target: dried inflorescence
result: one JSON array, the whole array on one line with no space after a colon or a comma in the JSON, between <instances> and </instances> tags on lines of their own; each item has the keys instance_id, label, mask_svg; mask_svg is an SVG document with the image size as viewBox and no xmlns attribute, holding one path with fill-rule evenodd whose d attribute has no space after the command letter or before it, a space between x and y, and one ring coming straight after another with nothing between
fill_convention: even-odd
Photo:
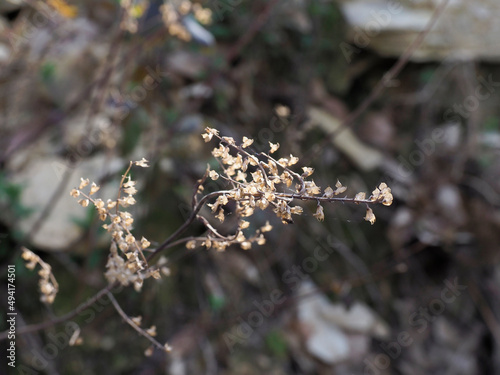
<instances>
[{"instance_id":1,"label":"dried inflorescence","mask_svg":"<svg viewBox=\"0 0 500 375\"><path fill-rule=\"evenodd\" d=\"M109 219L109 223L102 226L111 234L112 242L105 275L110 283L117 281L122 285L126 286L132 283L137 291L141 289L144 279L151 277L157 279L161 278L159 268L149 268L143 251L151 245L145 237L138 241L131 232L134 220L131 213L121 210L136 203L134 196L137 192L135 187L136 182L131 179L129 173L132 166L148 167L147 160L143 159L141 161L131 162L121 180L117 199L104 201L99 198L92 197L99 189L98 185L92 183L88 194L84 193L82 189L89 185L91 181L82 178L79 187L70 191L72 196L79 199L78 203L84 207L92 203L97 210L100 220L104 221Z\"/></svg>"},{"instance_id":2,"label":"dried inflorescence","mask_svg":"<svg viewBox=\"0 0 500 375\"><path fill-rule=\"evenodd\" d=\"M41 297L40 300L45 303L52 304L54 301L59 288L57 281L52 273L51 266L43 261L40 257L28 249L24 247L22 249L22 258L27 262L26 267L31 270L35 268L38 263L41 269L38 273L40 277L39 285L41 293Z\"/></svg>"},{"instance_id":3,"label":"dried inflorescence","mask_svg":"<svg viewBox=\"0 0 500 375\"><path fill-rule=\"evenodd\" d=\"M368 204L381 203L387 206L392 204L393 198L391 190L385 183L381 183L367 199L364 192L357 193L354 198L339 196L347 190L338 180L334 189L329 186L323 190L312 180L307 179L313 174L314 169L309 167L303 167L301 175L290 168L299 162L299 157L291 155L286 158L275 159L271 155L279 149L279 144L270 143L269 153L252 153L247 150L254 140L244 137L239 145L230 137L220 136L217 130L207 127L202 139L208 142L215 138L219 140L218 146L213 149L212 154L220 161L222 172L208 169L206 175L213 180L223 179L233 188L213 194L217 197L214 202L206 204L221 222L225 221L226 213L224 208L230 200L236 203L235 213L240 218L239 223L234 235L224 236L217 232L206 220L202 219L210 233L204 238L191 240L185 245L189 248L194 248L198 245L223 251L228 246L237 242L243 249L249 249L253 243L264 244L265 240L263 233L272 229L269 223L259 229L250 237L245 236L243 230L249 227L249 223L245 219L253 215L256 209L264 210L270 208L284 224L293 223L292 215L300 215L304 212L302 207L292 203L297 200L309 200L317 202L317 208L313 216L321 221L325 219L322 203L337 201L368 205L365 220L373 224L375 220L375 216ZM199 193L203 190L200 182ZM290 189L295 181L294 190Z\"/></svg>"},{"instance_id":4,"label":"dried inflorescence","mask_svg":"<svg viewBox=\"0 0 500 375\"><path fill-rule=\"evenodd\" d=\"M149 259L168 247L185 242L187 248L194 249L199 245L221 251L235 243L245 250L250 249L254 243L262 246L266 241L264 234L273 228L268 221L251 235L244 233L251 227L248 219L258 210L271 209L284 224L293 223L292 215L301 215L304 208L293 203L298 200L317 202L316 212L312 215L320 221L324 220L323 203L336 201L367 205L366 220L374 224L375 216L368 204L379 203L389 206L393 200L391 189L383 182L367 198L363 191L352 198L341 196L347 189L338 180L333 188L329 186L323 190L310 177L315 169L303 166L301 174L291 168L299 162L299 157L292 156L276 159L270 155L279 150L279 144L269 143L269 152L253 153L249 148L254 141L246 136L239 145L232 137L220 136L217 130L207 127L202 139L208 142L215 138L219 140L212 152L221 165L221 172L208 168L204 176L198 181L192 203L193 211L184 224L150 254ZM119 184L118 195L115 200L103 200L93 196L100 190L98 185L82 178L79 187L72 190L71 194L83 208L93 204L101 220L110 222L102 226L111 234L112 240L105 275L110 283L118 283L125 286L133 284L136 290L140 290L145 279L151 277L160 279L160 271L168 275L165 258L160 258L155 267L149 267L143 252L151 245L147 239L137 240L131 232L134 220L132 214L123 209L135 204L136 182L131 179L129 173L132 166L148 167L146 159L130 163ZM25 248L23 256L28 262L28 267L33 268L37 263L42 266L40 286L43 294L42 300L52 303L58 288L49 267L34 254ZM228 204L231 200L234 204L233 215L237 220L237 227L232 235L222 235L206 218L198 213L205 204L220 222L224 222L229 211ZM141 318L129 318L109 291L109 297L115 308L130 326L150 341L154 347L167 351L172 350L168 344L163 345L154 339L156 327L152 326L148 329L140 328ZM183 238L174 242L190 225L197 218L209 232L205 236ZM197 199L204 189L203 185L207 178L223 181L229 188L208 193ZM152 347L146 351L146 355L152 354ZM90 185L88 193L82 191Z\"/></svg>"}]
</instances>

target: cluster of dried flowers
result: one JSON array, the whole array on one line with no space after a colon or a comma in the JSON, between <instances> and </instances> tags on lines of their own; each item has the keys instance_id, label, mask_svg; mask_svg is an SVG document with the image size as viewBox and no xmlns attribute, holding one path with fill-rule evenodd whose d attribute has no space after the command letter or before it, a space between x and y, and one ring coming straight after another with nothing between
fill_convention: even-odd
<instances>
[{"instance_id":1,"label":"cluster of dried flowers","mask_svg":"<svg viewBox=\"0 0 500 375\"><path fill-rule=\"evenodd\" d=\"M249 222L245 219L253 215L256 209L264 210L270 207L285 225L293 222L292 215L300 215L304 212L301 206L293 205L294 200L308 200L317 202L317 208L314 216L320 221L324 220L324 215L322 203L338 201L360 204L366 204L367 208L365 219L373 224L376 218L368 204L381 203L387 206L391 205L393 200L391 190L385 183L381 183L367 199L364 192L357 193L354 198L339 196L347 190L338 180L334 189L330 186L323 190L312 180L307 180L314 172L313 168L303 166L301 175L290 168L299 162L299 158L292 155L286 158L275 159L270 155L278 150L279 145L269 142L270 148L269 153L250 153L247 148L255 141L244 136L240 145L233 138L219 135L217 130L208 127L202 137L207 143L215 137L219 140L218 146L211 153L219 160L223 173L208 169L206 174L213 180L223 179L233 188L212 194L217 197L214 202L207 204L215 215L222 223L227 215L224 207L230 201L234 201L236 205L235 214L240 218L235 234L228 236L222 235L205 220L202 220L209 231L208 235L202 239L194 239L186 243L187 248L194 248L199 245L218 250L223 250L232 244L238 244L245 250L250 249L253 242L261 245L265 243L265 239L262 233L270 231L273 227L267 223L248 238L243 231L249 227ZM200 184L199 193L204 190L202 184ZM295 181L294 191L290 188Z\"/></svg>"},{"instance_id":2,"label":"cluster of dried flowers","mask_svg":"<svg viewBox=\"0 0 500 375\"><path fill-rule=\"evenodd\" d=\"M141 290L144 280L150 277L157 279L161 278L160 269L156 267L148 267L143 251L149 247L150 243L144 236L138 241L131 232L134 219L130 213L122 209L134 205L136 202L133 196L138 192L135 187L136 181L131 180L129 173L132 166L148 167L147 162L144 158L140 161L130 162L128 169L122 177L119 187L118 196L115 200L108 199L106 202L99 198L92 197L99 189L98 185L92 182L88 195L81 190L90 184L90 180L81 178L81 182L78 188L71 190L70 194L75 198L79 198L78 203L85 208L91 203L96 207L101 221L109 219L109 223L102 226L111 234L112 240L105 275L110 283L117 281L122 285L126 286L132 283L137 291ZM160 268L164 273L169 271L165 268ZM159 261L158 266L163 266L164 262ZM127 195L122 196L122 192Z\"/></svg>"},{"instance_id":3,"label":"cluster of dried flowers","mask_svg":"<svg viewBox=\"0 0 500 375\"><path fill-rule=\"evenodd\" d=\"M161 273L168 275L170 270L165 266L166 260L162 256L154 267L149 267L144 252L150 247L150 243L144 236L138 241L132 233L134 219L131 213L123 210L137 203L134 196L137 192L136 182L131 179L129 173L133 165L141 167L148 167L148 162L144 157L141 161L131 161L119 184L118 195L115 200L107 199L107 201L92 197L99 189L98 185L86 179L81 178L81 182L78 188L71 190L70 194L75 198L79 198L78 203L85 208L91 203L94 205L99 215L100 220L105 221L109 219L109 223L102 225L111 235L112 241L108 258L105 275L110 284L117 282L124 286L132 284L136 291L141 291L144 280L150 277L161 279ZM142 317L132 318L128 317L111 293L107 293L115 308L128 324L154 344L146 350L146 355L151 355L154 347L164 351L170 351L171 347L167 343L162 345L155 338L157 329L154 325L146 329L140 328ZM90 190L87 195L82 190L90 184Z\"/></svg>"},{"instance_id":4,"label":"cluster of dried flowers","mask_svg":"<svg viewBox=\"0 0 500 375\"><path fill-rule=\"evenodd\" d=\"M271 155L279 149L279 144L270 143L269 153L248 151L254 140L244 137L239 145L230 137L220 136L217 130L207 127L202 139L208 142L214 138L218 139L218 146L213 149L212 154L219 162L222 172L209 169L199 181L193 199L193 211L189 219L150 255L152 256L169 246L184 242L189 250L201 245L221 251L233 244L238 244L242 249L249 250L254 242L262 246L266 241L263 233L271 231L272 227L268 222L250 235L244 233L250 226L248 219L258 210L272 209L275 215L285 224L293 223L292 215L302 215L303 207L292 204L297 200L317 202L315 217L320 221L324 220L323 203L339 201L367 205L365 220L373 224L376 218L369 204L381 203L389 207L393 200L390 188L383 182L366 199L366 193L360 192L352 198L341 196L347 189L338 180L334 188L328 187L323 190L309 178L315 170L304 166L300 174L291 169L300 160L292 155L286 158L275 159ZM123 210L135 204L136 184L129 175L132 166L149 167L144 159L130 163L119 184L118 195L115 200L104 200L93 196L99 191L99 185L82 178L79 187L71 190L71 195L76 198L81 206L87 207L91 202L97 210L100 220L110 222L102 226L110 233L112 240L105 275L111 284L118 283L124 286L132 284L137 291L141 290L144 280L150 277L161 279L161 272L168 275L165 258L160 258L155 267L149 267L144 253L151 245L145 237L138 241L131 232L134 220L131 213ZM30 250L24 248L22 257L27 261L27 268L32 269L39 263L40 286L43 302L52 303L58 290L58 285L49 266ZM204 217L198 214L201 208L206 204L220 222L224 222L227 214L226 206L231 200L235 205L234 214L238 223L233 235L223 235ZM148 348L145 355L150 355L154 346L165 351L172 350L168 344L163 345L154 339L156 326L145 329L141 328L141 317L129 318L120 307L112 294L107 292L116 309L129 325L152 342L153 347ZM172 242L177 237L190 225L194 218L200 219L209 233L201 237L191 237ZM207 178L223 181L230 188L205 194L199 201L197 196L204 191L203 185ZM81 342L77 333L71 340L75 343ZM89 193L82 191L90 185Z\"/></svg>"},{"instance_id":5,"label":"cluster of dried flowers","mask_svg":"<svg viewBox=\"0 0 500 375\"><path fill-rule=\"evenodd\" d=\"M57 281L52 273L51 266L43 261L40 257L28 249L24 247L22 249L22 258L27 262L26 266L29 270L33 270L38 263L41 269L38 273L40 277L39 285L41 293L41 297L40 300L45 303L51 304L53 303L59 288Z\"/></svg>"}]
</instances>

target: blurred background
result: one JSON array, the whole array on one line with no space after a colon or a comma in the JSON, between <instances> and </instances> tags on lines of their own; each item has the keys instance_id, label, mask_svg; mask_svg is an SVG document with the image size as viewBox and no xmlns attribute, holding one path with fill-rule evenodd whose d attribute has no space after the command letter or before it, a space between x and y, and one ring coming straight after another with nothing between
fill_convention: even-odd
<instances>
[{"instance_id":1,"label":"blurred background","mask_svg":"<svg viewBox=\"0 0 500 375\"><path fill-rule=\"evenodd\" d=\"M210 152L216 143L205 144L200 136L207 125L239 140L244 136L253 138L255 151L268 151L268 142L280 142L279 156L298 155L300 166L314 167L314 182L323 188L341 181L350 197L361 191L369 192L385 181L395 194L392 207L373 206L377 220L374 226L364 220L364 207L345 204L325 204L325 222L314 219L315 203L303 204L305 214L285 226L270 212L257 212L250 225L256 228L269 221L275 229L266 234L267 244L246 251L234 246L223 252L179 246L166 250L170 276L146 281L141 294L128 287L115 295L127 315L141 316L144 326L156 325L158 341L169 343L173 351L144 356L150 343L126 324L106 297L63 324L16 338L16 369L6 373L84 374L332 374L500 374L500 157L500 6L496 1L240 0L175 1L93 0L2 0L0 10L0 275L7 277L7 265L16 265L17 328L66 314L106 285L104 273L110 241L92 207L82 208L69 194L83 176L101 185L100 196L114 199L121 176L131 160L149 159L151 168L131 170L139 191L133 208L135 237L145 237L156 247L178 228L189 214L192 189L208 165L218 168ZM27 246L52 266L61 290L50 308L39 301L38 274L25 268L19 246ZM81 345L68 345L75 327L81 329ZM195 222L185 235L204 235L203 225ZM7 311L7 288L1 288L2 311ZM5 312L1 314L0 330L7 329ZM201 212L212 222L210 210Z\"/></svg>"}]
</instances>

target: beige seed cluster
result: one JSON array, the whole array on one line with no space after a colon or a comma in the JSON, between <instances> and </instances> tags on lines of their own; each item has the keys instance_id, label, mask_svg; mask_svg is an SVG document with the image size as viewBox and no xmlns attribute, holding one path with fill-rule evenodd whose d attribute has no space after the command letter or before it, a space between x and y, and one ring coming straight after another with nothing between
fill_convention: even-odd
<instances>
[{"instance_id":1,"label":"beige seed cluster","mask_svg":"<svg viewBox=\"0 0 500 375\"><path fill-rule=\"evenodd\" d=\"M215 181L220 179L224 180L231 189L220 191L214 202L207 204L220 222L224 222L227 213L224 208L231 200L236 203L235 213L239 218L239 223L234 235L224 236L202 219L209 233L205 238L192 240L186 243L187 248L192 249L200 245L218 250L222 250L235 243L245 250L250 249L253 243L261 245L265 243L264 233L272 229L268 222L251 236L246 236L243 231L249 227L249 223L246 219L252 216L256 210L265 210L269 208L285 224L293 223L293 215L302 215L303 207L293 204L297 200L311 200L317 202L317 208L313 216L321 221L325 220L322 203L340 201L367 205L367 213L364 219L374 224L375 216L368 204L375 203L390 205L393 199L390 188L384 183L374 190L368 200L364 192L357 193L354 198L342 197L347 188L337 181L334 189L329 186L322 191L310 177L315 170L310 167L303 167L300 174L291 169L300 161L298 157L292 155L278 159L270 156L279 149L280 145L269 142L269 153L254 153L247 151L255 140L244 137L239 145L232 137L220 136L216 129L206 128L202 136L206 143L215 138L219 141L211 154L219 160L222 171L207 170L206 176ZM199 192L204 191L201 185Z\"/></svg>"},{"instance_id":2,"label":"beige seed cluster","mask_svg":"<svg viewBox=\"0 0 500 375\"><path fill-rule=\"evenodd\" d=\"M137 192L136 182L131 179L129 173L132 166L148 167L147 160L143 159L141 161L131 162L120 183L118 197L114 200L109 199L105 201L99 198L92 197L99 189L98 185L82 178L79 187L69 192L73 197L79 198L78 203L86 208L91 202L97 210L100 220L105 221L109 219L109 223L104 224L103 228L110 233L112 240L105 275L110 283L117 281L122 285L126 286L132 284L137 291L141 289L144 280L150 277L160 278L160 271L156 268L149 268L143 251L150 246L150 242L143 237L138 241L131 232L134 220L132 214L122 209L132 206L136 203L134 196ZM87 195L82 190L90 184L90 190Z\"/></svg>"},{"instance_id":3,"label":"beige seed cluster","mask_svg":"<svg viewBox=\"0 0 500 375\"><path fill-rule=\"evenodd\" d=\"M39 284L41 295L40 300L45 303L52 304L54 301L59 288L58 284L52 272L51 266L43 261L40 257L28 249L24 247L22 249L22 258L27 262L26 266L29 270L33 270L38 263L41 269L38 273L40 277Z\"/></svg>"}]
</instances>

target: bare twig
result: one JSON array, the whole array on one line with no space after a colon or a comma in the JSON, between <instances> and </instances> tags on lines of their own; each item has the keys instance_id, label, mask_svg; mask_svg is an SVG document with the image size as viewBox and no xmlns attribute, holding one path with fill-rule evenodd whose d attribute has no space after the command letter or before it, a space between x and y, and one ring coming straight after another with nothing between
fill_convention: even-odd
<instances>
[{"instance_id":1,"label":"bare twig","mask_svg":"<svg viewBox=\"0 0 500 375\"><path fill-rule=\"evenodd\" d=\"M155 346L159 349L163 351L168 351L169 346L164 346L151 336L151 335L141 328L135 323L127 315L120 306L114 297L112 293L108 292L108 296L112 303L115 309L122 317L126 322L128 324L141 335L147 339Z\"/></svg>"},{"instance_id":2,"label":"bare twig","mask_svg":"<svg viewBox=\"0 0 500 375\"><path fill-rule=\"evenodd\" d=\"M208 176L209 170L208 166L207 169L205 173L202 177L201 179L197 180L197 181L193 189L192 202L192 209L194 209L198 203L198 199L197 197L199 188L203 185L206 180Z\"/></svg>"},{"instance_id":3,"label":"bare twig","mask_svg":"<svg viewBox=\"0 0 500 375\"><path fill-rule=\"evenodd\" d=\"M187 229L195 219L198 213L206 202L210 199L225 194L227 194L231 191L217 191L206 195L201 199L193 210L191 214L185 222L170 236L157 248L155 250L147 259L149 261L153 258L160 252L168 247L170 243L172 243L176 238L187 230Z\"/></svg>"},{"instance_id":4,"label":"bare twig","mask_svg":"<svg viewBox=\"0 0 500 375\"><path fill-rule=\"evenodd\" d=\"M201 221L206 228L213 234L217 237L223 240L230 240L232 239L230 238L235 236L226 237L222 235L209 223L207 219L202 216L198 215L197 214L197 219Z\"/></svg>"}]
</instances>

